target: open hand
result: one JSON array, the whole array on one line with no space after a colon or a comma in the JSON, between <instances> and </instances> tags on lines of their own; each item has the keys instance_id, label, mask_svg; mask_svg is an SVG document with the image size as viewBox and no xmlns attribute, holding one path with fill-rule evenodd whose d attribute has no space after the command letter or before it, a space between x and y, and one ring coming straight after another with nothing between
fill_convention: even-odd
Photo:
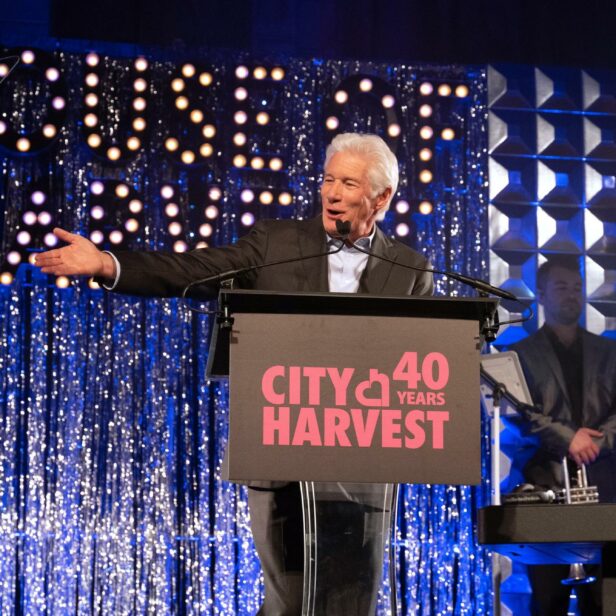
<instances>
[{"instance_id":1,"label":"open hand","mask_svg":"<svg viewBox=\"0 0 616 616\"><path fill-rule=\"evenodd\" d=\"M593 439L602 437L603 433L594 429L582 427L576 432L569 446L569 455L579 466L583 464L589 464L595 461L598 456L600 451L598 446Z\"/></svg>"}]
</instances>

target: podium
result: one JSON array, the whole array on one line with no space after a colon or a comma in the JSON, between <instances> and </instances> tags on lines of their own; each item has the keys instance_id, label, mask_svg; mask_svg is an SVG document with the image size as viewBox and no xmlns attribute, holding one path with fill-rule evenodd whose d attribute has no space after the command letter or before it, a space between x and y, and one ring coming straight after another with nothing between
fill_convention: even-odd
<instances>
[{"instance_id":1,"label":"podium","mask_svg":"<svg viewBox=\"0 0 616 616\"><path fill-rule=\"evenodd\" d=\"M481 478L479 390L479 355L483 331L493 330L498 300L379 296L329 293L283 293L222 289L219 298L220 315L212 336L208 366L209 378L230 377L230 420L225 479L262 487L284 486L287 482L301 482L304 535L303 615L375 614L387 544L390 549L390 612L396 614L392 529L395 522L397 483L479 484Z\"/></svg>"}]
</instances>

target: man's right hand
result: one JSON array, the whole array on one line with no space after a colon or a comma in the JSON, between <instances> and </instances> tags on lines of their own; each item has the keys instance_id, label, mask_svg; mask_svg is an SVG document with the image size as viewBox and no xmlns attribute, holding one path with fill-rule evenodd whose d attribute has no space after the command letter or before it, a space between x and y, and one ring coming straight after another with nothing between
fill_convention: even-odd
<instances>
[{"instance_id":1,"label":"man's right hand","mask_svg":"<svg viewBox=\"0 0 616 616\"><path fill-rule=\"evenodd\" d=\"M600 452L599 448L593 439L602 437L603 433L593 429L584 427L577 430L569 446L569 456L580 466L583 464L589 464L595 461Z\"/></svg>"},{"instance_id":2,"label":"man's right hand","mask_svg":"<svg viewBox=\"0 0 616 616\"><path fill-rule=\"evenodd\" d=\"M116 271L114 260L109 254L101 252L91 241L79 235L73 234L60 228L56 228L52 231L58 239L69 244L64 247L37 254L35 263L43 273L52 274L57 276L64 275L75 275L96 276L109 279L115 279Z\"/></svg>"}]
</instances>

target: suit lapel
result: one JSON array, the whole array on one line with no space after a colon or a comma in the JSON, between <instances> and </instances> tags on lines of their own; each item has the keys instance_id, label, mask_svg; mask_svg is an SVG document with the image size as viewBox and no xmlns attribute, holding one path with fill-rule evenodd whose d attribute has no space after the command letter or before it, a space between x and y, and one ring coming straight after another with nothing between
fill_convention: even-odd
<instances>
[{"instance_id":1,"label":"suit lapel","mask_svg":"<svg viewBox=\"0 0 616 616\"><path fill-rule=\"evenodd\" d=\"M393 264L374 257L370 256L368 262L360 280L359 293L380 294L384 292L388 280L390 276ZM377 226L375 235L371 247L371 252L385 257L393 261L397 260L397 254L393 248L393 244L389 240Z\"/></svg>"},{"instance_id":2,"label":"suit lapel","mask_svg":"<svg viewBox=\"0 0 616 616\"><path fill-rule=\"evenodd\" d=\"M568 408L571 409L571 401L569 397L569 391L565 381L560 362L553 349L552 345L544 328L542 328L541 333L540 344L537 349L540 362L546 362L549 368L556 378L558 385L566 400Z\"/></svg>"},{"instance_id":3,"label":"suit lapel","mask_svg":"<svg viewBox=\"0 0 616 616\"><path fill-rule=\"evenodd\" d=\"M327 248L325 230L324 232L321 216L306 221L306 224L301 226L298 236L300 255L305 257L326 252ZM313 292L326 292L329 290L328 275L328 262L327 257L323 256L315 259L308 259L302 262L309 290Z\"/></svg>"},{"instance_id":4,"label":"suit lapel","mask_svg":"<svg viewBox=\"0 0 616 616\"><path fill-rule=\"evenodd\" d=\"M601 361L601 351L596 343L596 338L584 329L582 342L583 372L583 392L595 392L597 388L596 377L600 374L599 369L599 365ZM591 421L595 418L590 415L595 413L593 402L596 397L587 394L583 396L582 415L584 422Z\"/></svg>"}]
</instances>

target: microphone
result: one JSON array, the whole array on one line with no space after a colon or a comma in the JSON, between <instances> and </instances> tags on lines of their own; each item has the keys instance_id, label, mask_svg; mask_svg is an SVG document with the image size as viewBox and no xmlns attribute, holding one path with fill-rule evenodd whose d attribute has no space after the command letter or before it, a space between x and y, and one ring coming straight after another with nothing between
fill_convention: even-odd
<instances>
[{"instance_id":1,"label":"microphone","mask_svg":"<svg viewBox=\"0 0 616 616\"><path fill-rule=\"evenodd\" d=\"M338 234L341 239L346 240L351 232L351 221L344 221L336 218L335 223L336 229Z\"/></svg>"}]
</instances>

